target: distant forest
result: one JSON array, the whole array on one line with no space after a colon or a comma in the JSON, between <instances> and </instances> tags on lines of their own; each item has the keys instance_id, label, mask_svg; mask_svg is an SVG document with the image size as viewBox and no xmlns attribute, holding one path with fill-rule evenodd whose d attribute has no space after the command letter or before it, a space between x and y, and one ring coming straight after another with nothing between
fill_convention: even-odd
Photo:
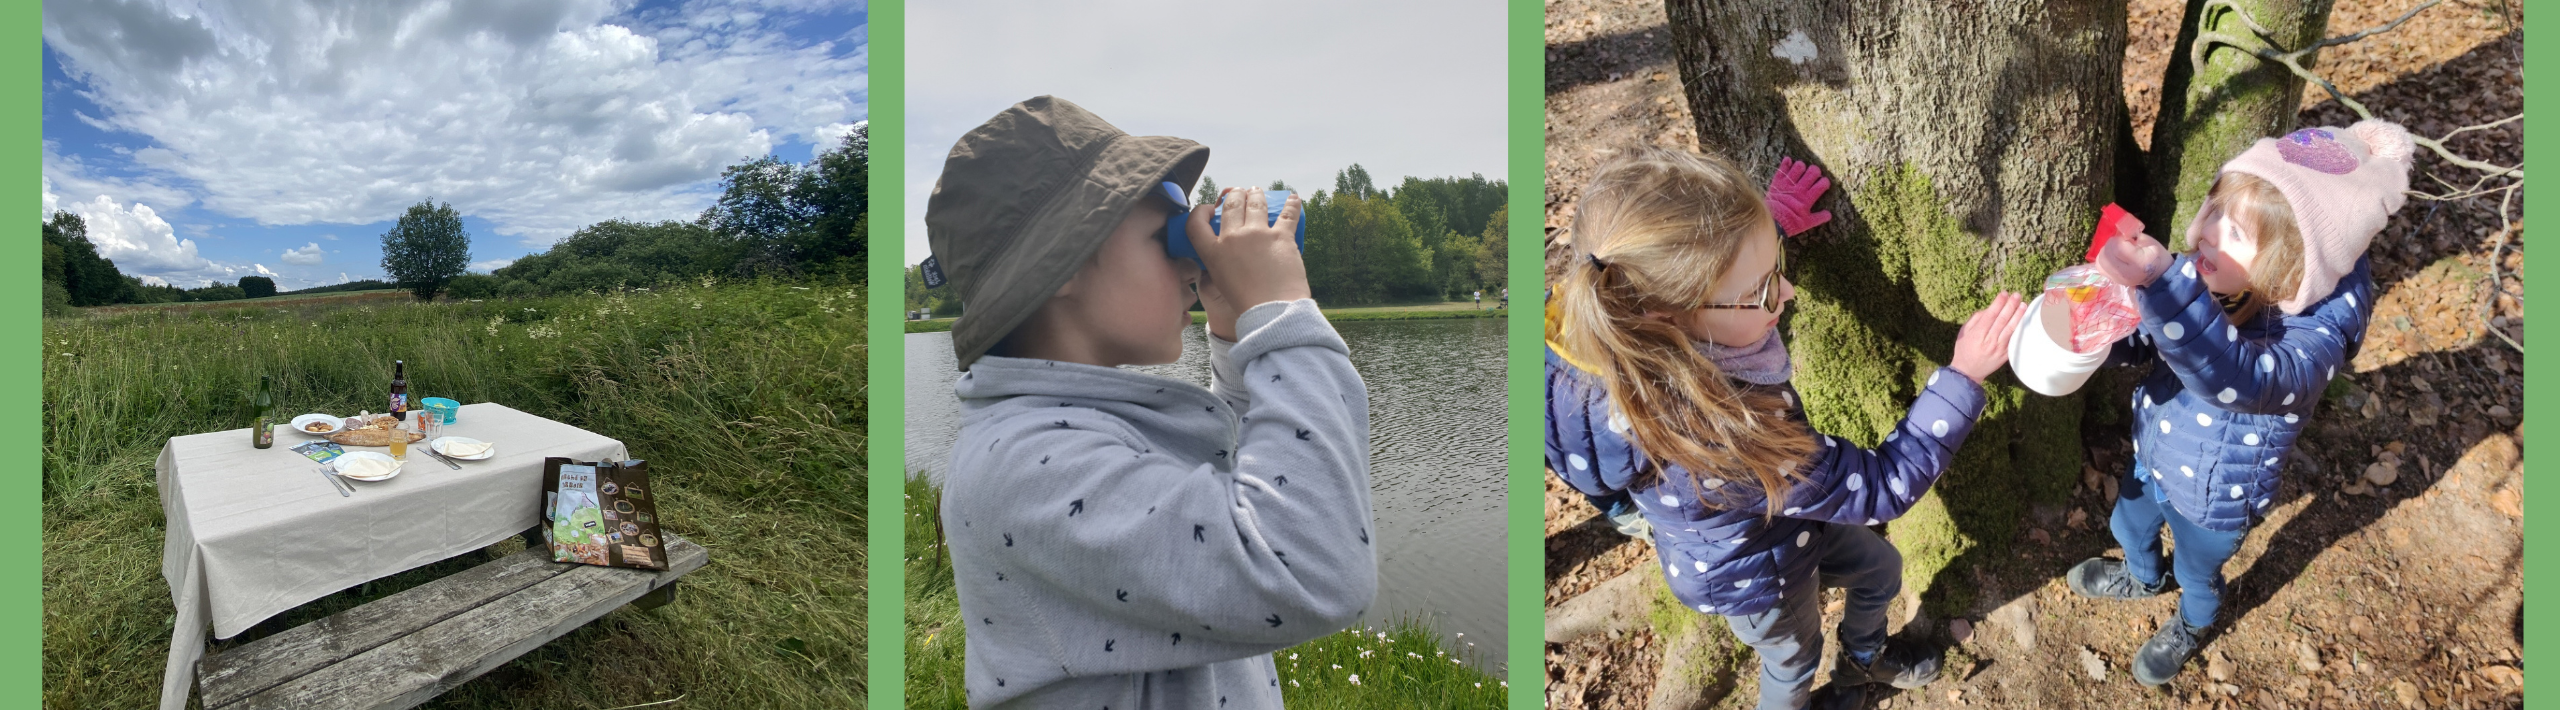
<instances>
[{"instance_id":1,"label":"distant forest","mask_svg":"<svg viewBox=\"0 0 2560 710\"><path fill-rule=\"evenodd\" d=\"M1406 177L1391 189L1378 187L1366 169L1356 164L1337 172L1332 189L1306 194L1307 239L1304 256L1313 297L1328 306L1462 299L1478 288L1495 293L1504 282L1507 241L1507 183L1482 176L1431 178ZM910 265L904 277L906 310L930 309L936 318L961 315L965 308L951 287L925 288L919 268ZM1213 202L1220 188L1214 179L1204 176L1195 193L1195 203ZM1295 189L1276 180L1267 189Z\"/></svg>"},{"instance_id":2,"label":"distant forest","mask_svg":"<svg viewBox=\"0 0 2560 710\"><path fill-rule=\"evenodd\" d=\"M447 298L488 298L635 288L706 277L776 278L861 282L867 253L867 123L847 134L839 144L802 165L767 156L727 167L720 178L721 198L693 220L647 223L613 219L585 227L541 253L530 254L488 274L460 274L443 285ZM235 300L277 295L400 288L404 285L371 279L281 293L267 276L249 276L236 283L213 283L195 288L145 284L98 254L79 215L59 211L43 224L44 312L57 315L68 308L121 304Z\"/></svg>"}]
</instances>

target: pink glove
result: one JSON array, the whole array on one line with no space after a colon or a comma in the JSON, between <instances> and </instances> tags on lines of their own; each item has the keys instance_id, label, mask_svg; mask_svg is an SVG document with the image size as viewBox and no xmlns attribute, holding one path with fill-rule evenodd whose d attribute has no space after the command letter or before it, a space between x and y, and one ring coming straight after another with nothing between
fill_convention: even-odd
<instances>
[{"instance_id":1,"label":"pink glove","mask_svg":"<svg viewBox=\"0 0 2560 710\"><path fill-rule=\"evenodd\" d=\"M1821 174L1821 168L1782 157L1779 168L1765 195L1765 203L1785 236L1796 236L1830 221L1832 217L1829 211L1811 212L1812 205L1831 187L1831 182Z\"/></svg>"}]
</instances>

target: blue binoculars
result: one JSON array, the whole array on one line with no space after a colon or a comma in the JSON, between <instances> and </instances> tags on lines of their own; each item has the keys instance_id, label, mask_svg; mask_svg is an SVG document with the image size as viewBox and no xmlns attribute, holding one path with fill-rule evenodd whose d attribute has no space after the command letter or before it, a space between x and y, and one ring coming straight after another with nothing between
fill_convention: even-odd
<instances>
[{"instance_id":1,"label":"blue binoculars","mask_svg":"<svg viewBox=\"0 0 2560 710\"><path fill-rule=\"evenodd\" d=\"M1191 206L1180 186L1172 182L1162 182L1161 193L1173 206L1173 214L1168 217L1166 243L1168 254L1173 257L1193 260L1206 268L1188 235L1188 214ZM1267 210L1266 225L1275 225L1285 206L1291 191L1281 190L1266 190ZM1294 234L1299 250L1303 253L1306 236L1306 221L1302 213ZM1212 211L1210 222L1213 235L1222 231L1222 210Z\"/></svg>"}]
</instances>

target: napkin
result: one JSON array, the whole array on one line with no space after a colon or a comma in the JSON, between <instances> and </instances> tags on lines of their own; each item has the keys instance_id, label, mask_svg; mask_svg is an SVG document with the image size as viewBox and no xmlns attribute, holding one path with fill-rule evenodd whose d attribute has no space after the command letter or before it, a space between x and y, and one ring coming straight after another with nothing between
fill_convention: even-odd
<instances>
[{"instance_id":1,"label":"napkin","mask_svg":"<svg viewBox=\"0 0 2560 710\"><path fill-rule=\"evenodd\" d=\"M379 478L390 474L397 467L396 463L368 457L347 459L340 463L339 474L351 478L368 479Z\"/></svg>"},{"instance_id":2,"label":"napkin","mask_svg":"<svg viewBox=\"0 0 2560 710\"><path fill-rule=\"evenodd\" d=\"M457 439L448 439L443 442L440 452L450 456L465 457L478 456L489 451L492 447L492 443L473 440Z\"/></svg>"}]
</instances>

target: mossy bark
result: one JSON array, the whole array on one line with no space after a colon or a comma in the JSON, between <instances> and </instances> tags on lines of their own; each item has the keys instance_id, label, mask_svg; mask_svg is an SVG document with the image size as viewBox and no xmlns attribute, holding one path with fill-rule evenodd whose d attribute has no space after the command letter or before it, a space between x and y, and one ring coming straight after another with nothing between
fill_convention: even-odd
<instances>
[{"instance_id":1,"label":"mossy bark","mask_svg":"<svg viewBox=\"0 0 2560 710\"><path fill-rule=\"evenodd\" d=\"M1818 164L1834 177L1833 222L1800 238L1793 259L1799 299L1787 326L1809 415L1820 430L1873 446L1902 416L1930 373L1948 360L1961 322L2001 289L2032 295L2046 274L2078 260L2101 205L2112 200L2124 110L2119 89L2128 9L2124 0L2005 0L1970 4L1747 0L1669 0L1667 7L1679 67L1703 148L1766 175L1783 155ZM1906 579L1937 613L1960 613L1973 603L1967 566L2004 558L2030 503L2065 498L2079 471L2079 401L2032 395L2001 374L1989 385L1990 406L1953 466L1915 510L1889 525L1889 535L1905 555Z\"/></svg>"},{"instance_id":2,"label":"mossy bark","mask_svg":"<svg viewBox=\"0 0 2560 710\"><path fill-rule=\"evenodd\" d=\"M2185 229L2198 211L2220 167L2261 138L2292 131L2306 83L2281 64L2263 61L2249 52L2224 44L2213 44L2200 68L2193 63L2191 49L2200 33L2217 33L2284 50L2308 46L2323 38L2331 6L2330 0L2229 0L2209 9L2205 0L2189 0L2163 81L2160 110L2152 131L2149 184L2156 187L2141 205L2126 205L2148 224L2148 232L2183 250ZM2260 38L2233 8L2245 11L2277 36Z\"/></svg>"}]
</instances>

